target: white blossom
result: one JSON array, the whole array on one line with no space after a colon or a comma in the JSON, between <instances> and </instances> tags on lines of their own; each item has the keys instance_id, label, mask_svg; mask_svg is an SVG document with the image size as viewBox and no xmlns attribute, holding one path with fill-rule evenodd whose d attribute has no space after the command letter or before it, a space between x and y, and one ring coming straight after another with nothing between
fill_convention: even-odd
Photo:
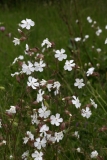
<instances>
[{"instance_id":1,"label":"white blossom","mask_svg":"<svg viewBox=\"0 0 107 160\"><path fill-rule=\"evenodd\" d=\"M47 110L47 107L43 105L43 102L42 104L42 108L40 108L38 109L39 117L44 118L50 117L49 116L51 112L49 111L51 110Z\"/></svg>"},{"instance_id":2,"label":"white blossom","mask_svg":"<svg viewBox=\"0 0 107 160\"><path fill-rule=\"evenodd\" d=\"M73 96L72 95L73 99L72 102L75 106L76 108L80 108L81 104L78 98L79 97Z\"/></svg>"},{"instance_id":3,"label":"white blossom","mask_svg":"<svg viewBox=\"0 0 107 160\"><path fill-rule=\"evenodd\" d=\"M31 76L29 76L28 79L27 85L32 87L33 89L37 89L38 86L39 88L39 83L36 81L39 81Z\"/></svg>"},{"instance_id":4,"label":"white blossom","mask_svg":"<svg viewBox=\"0 0 107 160\"><path fill-rule=\"evenodd\" d=\"M91 68L90 67L86 73L88 77L89 76L92 75L95 69L96 68L92 67Z\"/></svg>"},{"instance_id":5,"label":"white blossom","mask_svg":"<svg viewBox=\"0 0 107 160\"><path fill-rule=\"evenodd\" d=\"M46 142L47 142L45 137L43 137L42 140L40 138L36 138L36 142L35 140L34 145L37 149L41 149L42 146L43 148L46 147Z\"/></svg>"},{"instance_id":6,"label":"white blossom","mask_svg":"<svg viewBox=\"0 0 107 160\"><path fill-rule=\"evenodd\" d=\"M59 61L63 61L62 60L67 58L67 55L63 53L65 53L65 50L63 49L60 50L56 50L55 52L56 54L55 55L55 59L56 57Z\"/></svg>"},{"instance_id":7,"label":"white blossom","mask_svg":"<svg viewBox=\"0 0 107 160\"><path fill-rule=\"evenodd\" d=\"M63 123L63 119L61 117L60 119L60 114L57 113L56 116L52 115L51 114L50 121L51 119L51 124L54 125L59 126L62 121Z\"/></svg>"},{"instance_id":8,"label":"white blossom","mask_svg":"<svg viewBox=\"0 0 107 160\"><path fill-rule=\"evenodd\" d=\"M44 61L40 59L40 62L39 63L37 62L34 63L35 69L35 71L43 72L43 68L47 65L46 64L42 62Z\"/></svg>"},{"instance_id":9,"label":"white blossom","mask_svg":"<svg viewBox=\"0 0 107 160\"><path fill-rule=\"evenodd\" d=\"M31 115L31 120L32 118L31 123L33 124L37 124L38 125L40 121L38 119L37 113L33 113L35 114Z\"/></svg>"},{"instance_id":10,"label":"white blossom","mask_svg":"<svg viewBox=\"0 0 107 160\"><path fill-rule=\"evenodd\" d=\"M43 160L42 155L43 157L43 153L42 152L38 152L37 150L33 153L32 154L32 158L34 158L34 160Z\"/></svg>"},{"instance_id":11,"label":"white blossom","mask_svg":"<svg viewBox=\"0 0 107 160\"><path fill-rule=\"evenodd\" d=\"M90 98L91 104L95 107L93 108L97 108L97 104L95 103L93 99Z\"/></svg>"},{"instance_id":12,"label":"white blossom","mask_svg":"<svg viewBox=\"0 0 107 160\"><path fill-rule=\"evenodd\" d=\"M81 39L80 37L79 37L73 39L77 42L82 40Z\"/></svg>"},{"instance_id":13,"label":"white blossom","mask_svg":"<svg viewBox=\"0 0 107 160\"><path fill-rule=\"evenodd\" d=\"M62 131L60 132L55 132L55 140L58 142L63 139L64 136Z\"/></svg>"},{"instance_id":14,"label":"white blossom","mask_svg":"<svg viewBox=\"0 0 107 160\"><path fill-rule=\"evenodd\" d=\"M28 150L22 154L22 159L27 160L27 158L29 155L29 151Z\"/></svg>"},{"instance_id":15,"label":"white blossom","mask_svg":"<svg viewBox=\"0 0 107 160\"><path fill-rule=\"evenodd\" d=\"M46 39L44 39L41 45L43 47L46 43L48 49L49 48L52 46L51 41L50 43L47 37Z\"/></svg>"},{"instance_id":16,"label":"white blossom","mask_svg":"<svg viewBox=\"0 0 107 160\"><path fill-rule=\"evenodd\" d=\"M82 109L81 112L81 114L82 116L87 118L87 119L92 115L91 111L89 107L86 107L86 109Z\"/></svg>"},{"instance_id":17,"label":"white blossom","mask_svg":"<svg viewBox=\"0 0 107 160\"><path fill-rule=\"evenodd\" d=\"M43 97L44 91L41 90L43 89L39 89L37 96L37 100L36 100L38 103L43 101Z\"/></svg>"},{"instance_id":18,"label":"white blossom","mask_svg":"<svg viewBox=\"0 0 107 160\"><path fill-rule=\"evenodd\" d=\"M14 45L20 45L20 39L16 38L15 37L13 41Z\"/></svg>"},{"instance_id":19,"label":"white blossom","mask_svg":"<svg viewBox=\"0 0 107 160\"><path fill-rule=\"evenodd\" d=\"M98 153L95 149L95 151L92 151L90 157L93 158L97 158L98 157Z\"/></svg>"},{"instance_id":20,"label":"white blossom","mask_svg":"<svg viewBox=\"0 0 107 160\"><path fill-rule=\"evenodd\" d=\"M75 130L74 135L78 140L80 136L79 137L78 131L76 131Z\"/></svg>"},{"instance_id":21,"label":"white blossom","mask_svg":"<svg viewBox=\"0 0 107 160\"><path fill-rule=\"evenodd\" d=\"M72 69L75 65L75 64L74 62L73 64L74 60L68 60L70 61L66 60L64 67L64 71L65 70L71 71Z\"/></svg>"},{"instance_id":22,"label":"white blossom","mask_svg":"<svg viewBox=\"0 0 107 160\"><path fill-rule=\"evenodd\" d=\"M28 74L26 75L30 75L33 71L34 72L35 69L33 65L30 61L28 61L28 65L27 65L24 63L23 62L22 68L22 72Z\"/></svg>"},{"instance_id":23,"label":"white blossom","mask_svg":"<svg viewBox=\"0 0 107 160\"><path fill-rule=\"evenodd\" d=\"M74 84L75 87L76 85L79 89L83 87L84 86L86 85L83 83L83 79L77 79L79 78L75 79L76 81Z\"/></svg>"},{"instance_id":24,"label":"white blossom","mask_svg":"<svg viewBox=\"0 0 107 160\"><path fill-rule=\"evenodd\" d=\"M16 107L14 106L10 106L10 109L5 111L10 114L15 114L16 112Z\"/></svg>"},{"instance_id":25,"label":"white blossom","mask_svg":"<svg viewBox=\"0 0 107 160\"><path fill-rule=\"evenodd\" d=\"M34 21L30 20L32 19L27 19L26 17L26 20L22 20L21 23L23 24L19 24L20 27L25 28L28 30L32 27L30 26L34 26L35 25Z\"/></svg>"}]
</instances>

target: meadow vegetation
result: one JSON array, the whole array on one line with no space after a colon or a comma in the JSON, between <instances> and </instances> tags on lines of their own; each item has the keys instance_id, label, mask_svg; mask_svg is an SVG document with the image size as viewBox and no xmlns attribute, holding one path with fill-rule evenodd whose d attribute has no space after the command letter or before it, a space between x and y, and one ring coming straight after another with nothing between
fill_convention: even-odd
<instances>
[{"instance_id":1,"label":"meadow vegetation","mask_svg":"<svg viewBox=\"0 0 107 160\"><path fill-rule=\"evenodd\" d=\"M1 99L0 104L0 160L10 160L8 159L18 160L22 159L27 160L89 160L91 159L106 160L107 156L107 146L106 142L107 136L107 41L106 37L107 29L107 19L106 2L101 0L80 1L76 0L46 1L29 1L17 3L17 1L10 5L12 1L7 2L6 0L1 4L0 29L0 95Z\"/></svg>"}]
</instances>

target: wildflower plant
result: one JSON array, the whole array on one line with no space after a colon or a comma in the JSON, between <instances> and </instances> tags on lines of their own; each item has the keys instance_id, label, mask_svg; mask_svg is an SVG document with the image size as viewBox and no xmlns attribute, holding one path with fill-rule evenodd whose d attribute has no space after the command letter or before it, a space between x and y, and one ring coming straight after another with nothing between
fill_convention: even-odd
<instances>
[{"instance_id":1,"label":"wildflower plant","mask_svg":"<svg viewBox=\"0 0 107 160\"><path fill-rule=\"evenodd\" d=\"M44 39L41 43L39 47L29 47L32 45L27 42L28 38L27 33L35 24L31 19L21 20L21 22L19 25L20 29L18 29L19 34L21 38L14 38L13 42L15 46L18 45L20 46L22 42L25 44L25 48L23 48L22 54L14 59L11 65L12 70L11 77L18 82L18 84L20 87L20 97L17 102L6 109L5 112L6 120L1 117L0 121L1 139L0 146L5 148L3 153L6 160L10 156L11 159L36 160L71 159L72 155L81 159L90 159L95 158L102 157L104 153L101 150L99 146L101 136L99 132L103 130L107 130L106 126L102 127L101 124L97 124L97 119L99 118L102 120L99 114L95 120L93 115L97 115L98 110L106 114L107 112L105 108L106 104L105 100L102 98L95 88L95 84L93 83L93 79L98 79L98 74L97 70L94 65L90 64L87 68L82 65L79 60L78 62L75 56L68 54L69 52L63 48L59 49L55 49L55 43L50 41L48 38ZM78 37L73 39L76 43L80 43L82 38ZM91 24L94 23L90 17L87 17L87 21ZM100 36L101 30L97 26L97 36ZM85 36L85 40L89 38L89 36ZM106 146L102 144L102 148ZM20 148L20 151L17 150Z\"/></svg>"}]
</instances>

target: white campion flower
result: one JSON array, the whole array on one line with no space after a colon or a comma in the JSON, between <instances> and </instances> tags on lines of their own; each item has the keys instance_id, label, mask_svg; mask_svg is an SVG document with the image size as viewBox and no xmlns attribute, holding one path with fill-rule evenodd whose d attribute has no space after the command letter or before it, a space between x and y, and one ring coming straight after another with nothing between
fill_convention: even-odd
<instances>
[{"instance_id":1,"label":"white campion flower","mask_svg":"<svg viewBox=\"0 0 107 160\"><path fill-rule=\"evenodd\" d=\"M88 119L92 114L92 113L89 107L86 107L86 109L82 109L81 112L81 114L82 116L87 118Z\"/></svg>"},{"instance_id":2,"label":"white campion flower","mask_svg":"<svg viewBox=\"0 0 107 160\"><path fill-rule=\"evenodd\" d=\"M26 17L26 20L22 20L21 23L23 23L18 25L22 28L26 28L28 30L32 27L30 26L34 26L35 25L34 21L30 20L32 19L27 19Z\"/></svg>"},{"instance_id":3,"label":"white campion flower","mask_svg":"<svg viewBox=\"0 0 107 160\"><path fill-rule=\"evenodd\" d=\"M75 150L78 150L76 151L80 153L81 151L81 149L79 147Z\"/></svg>"},{"instance_id":4,"label":"white campion flower","mask_svg":"<svg viewBox=\"0 0 107 160\"><path fill-rule=\"evenodd\" d=\"M90 98L91 103L94 107L96 109L97 108L97 104L95 103L93 99Z\"/></svg>"},{"instance_id":5,"label":"white campion flower","mask_svg":"<svg viewBox=\"0 0 107 160\"><path fill-rule=\"evenodd\" d=\"M23 143L26 144L28 142L29 138L30 137L24 137L23 139Z\"/></svg>"},{"instance_id":6,"label":"white campion flower","mask_svg":"<svg viewBox=\"0 0 107 160\"><path fill-rule=\"evenodd\" d=\"M16 38L15 37L13 41L14 45L20 45L20 39Z\"/></svg>"},{"instance_id":7,"label":"white campion flower","mask_svg":"<svg viewBox=\"0 0 107 160\"><path fill-rule=\"evenodd\" d=\"M72 69L75 65L75 64L74 62L73 64L74 60L68 60L70 61L66 60L64 67L64 71L65 70L71 71Z\"/></svg>"},{"instance_id":8,"label":"white campion flower","mask_svg":"<svg viewBox=\"0 0 107 160\"><path fill-rule=\"evenodd\" d=\"M89 76L92 75L95 69L96 68L92 67L91 68L90 67L86 73L88 77Z\"/></svg>"},{"instance_id":9,"label":"white campion flower","mask_svg":"<svg viewBox=\"0 0 107 160\"><path fill-rule=\"evenodd\" d=\"M55 143L55 137L53 136L50 135L52 134L46 134L46 139L51 142Z\"/></svg>"},{"instance_id":10,"label":"white campion flower","mask_svg":"<svg viewBox=\"0 0 107 160\"><path fill-rule=\"evenodd\" d=\"M16 107L14 106L10 106L10 109L5 111L9 114L15 114L16 112Z\"/></svg>"},{"instance_id":11,"label":"white campion flower","mask_svg":"<svg viewBox=\"0 0 107 160\"><path fill-rule=\"evenodd\" d=\"M54 125L59 126L62 121L63 123L63 119L61 117L60 119L60 114L58 113L55 115L57 116L51 115L50 120L51 120L51 124Z\"/></svg>"},{"instance_id":12,"label":"white campion flower","mask_svg":"<svg viewBox=\"0 0 107 160\"><path fill-rule=\"evenodd\" d=\"M96 35L99 36L102 32L102 31L98 26L97 30L98 29L96 32Z\"/></svg>"},{"instance_id":13,"label":"white campion flower","mask_svg":"<svg viewBox=\"0 0 107 160\"><path fill-rule=\"evenodd\" d=\"M43 101L43 97L44 91L41 90L43 89L39 89L37 96L37 99L36 100L38 103Z\"/></svg>"},{"instance_id":14,"label":"white campion flower","mask_svg":"<svg viewBox=\"0 0 107 160\"><path fill-rule=\"evenodd\" d=\"M47 65L46 64L42 62L44 61L40 59L40 62L39 63L37 62L34 63L35 69L35 71L43 72L43 68Z\"/></svg>"},{"instance_id":15,"label":"white campion flower","mask_svg":"<svg viewBox=\"0 0 107 160\"><path fill-rule=\"evenodd\" d=\"M55 137L55 140L58 142L63 139L64 136L62 131L60 132L55 132L55 136L54 134Z\"/></svg>"},{"instance_id":16,"label":"white campion flower","mask_svg":"<svg viewBox=\"0 0 107 160\"><path fill-rule=\"evenodd\" d=\"M78 98L79 97L73 96L72 95L73 99L72 102L75 106L76 108L80 108L81 104Z\"/></svg>"},{"instance_id":17,"label":"white campion flower","mask_svg":"<svg viewBox=\"0 0 107 160\"><path fill-rule=\"evenodd\" d=\"M26 133L30 140L34 140L34 135L29 131L26 132Z\"/></svg>"},{"instance_id":18,"label":"white campion flower","mask_svg":"<svg viewBox=\"0 0 107 160\"><path fill-rule=\"evenodd\" d=\"M40 138L36 138L36 142L34 142L34 146L38 149L40 150L43 146L43 148L46 147L46 142L47 142L45 137L43 137L42 140Z\"/></svg>"},{"instance_id":19,"label":"white campion flower","mask_svg":"<svg viewBox=\"0 0 107 160\"><path fill-rule=\"evenodd\" d=\"M45 86L47 82L46 80L42 79L40 82L40 84L41 86Z\"/></svg>"},{"instance_id":20,"label":"white campion flower","mask_svg":"<svg viewBox=\"0 0 107 160\"><path fill-rule=\"evenodd\" d=\"M33 153L32 154L32 158L34 158L34 160L43 160L42 155L43 157L43 153L42 152L38 152L37 150Z\"/></svg>"},{"instance_id":21,"label":"white campion flower","mask_svg":"<svg viewBox=\"0 0 107 160\"><path fill-rule=\"evenodd\" d=\"M92 151L90 157L93 158L97 158L98 157L98 153L95 149L95 151Z\"/></svg>"},{"instance_id":22,"label":"white campion flower","mask_svg":"<svg viewBox=\"0 0 107 160\"><path fill-rule=\"evenodd\" d=\"M59 94L59 91L61 84L57 81L53 83L53 88L57 88L56 89L54 92L55 95Z\"/></svg>"},{"instance_id":23,"label":"white campion flower","mask_svg":"<svg viewBox=\"0 0 107 160\"><path fill-rule=\"evenodd\" d=\"M15 58L12 64L14 64L19 60L23 60L24 58L23 54L22 56L21 54L20 56Z\"/></svg>"},{"instance_id":24,"label":"white campion flower","mask_svg":"<svg viewBox=\"0 0 107 160\"><path fill-rule=\"evenodd\" d=\"M46 136L46 132L49 131L49 127L45 124L40 128L40 134L41 132L40 136L43 136L43 133L45 137Z\"/></svg>"},{"instance_id":25,"label":"white campion flower","mask_svg":"<svg viewBox=\"0 0 107 160\"><path fill-rule=\"evenodd\" d=\"M77 42L81 41L81 39L82 38L78 37L73 39Z\"/></svg>"},{"instance_id":26,"label":"white campion flower","mask_svg":"<svg viewBox=\"0 0 107 160\"><path fill-rule=\"evenodd\" d=\"M39 117L44 118L50 117L49 116L51 112L49 109L48 111L46 106L44 106L43 102L42 104L42 108L40 108L38 109Z\"/></svg>"},{"instance_id":27,"label":"white campion flower","mask_svg":"<svg viewBox=\"0 0 107 160\"><path fill-rule=\"evenodd\" d=\"M22 159L27 160L27 158L29 155L29 151L28 150L22 154Z\"/></svg>"},{"instance_id":28,"label":"white campion flower","mask_svg":"<svg viewBox=\"0 0 107 160\"><path fill-rule=\"evenodd\" d=\"M106 37L105 44L107 44L107 39Z\"/></svg>"},{"instance_id":29,"label":"white campion flower","mask_svg":"<svg viewBox=\"0 0 107 160\"><path fill-rule=\"evenodd\" d=\"M88 16L87 19L88 22L91 23L92 23L92 20L90 16Z\"/></svg>"},{"instance_id":30,"label":"white campion flower","mask_svg":"<svg viewBox=\"0 0 107 160\"><path fill-rule=\"evenodd\" d=\"M33 71L34 72L35 69L33 65L30 61L28 61L28 65L27 66L24 62L22 65L22 72L28 74L26 75L30 75Z\"/></svg>"},{"instance_id":31,"label":"white campion flower","mask_svg":"<svg viewBox=\"0 0 107 160\"><path fill-rule=\"evenodd\" d=\"M99 53L102 51L100 50L102 49L98 48L95 50Z\"/></svg>"},{"instance_id":32,"label":"white campion flower","mask_svg":"<svg viewBox=\"0 0 107 160\"><path fill-rule=\"evenodd\" d=\"M53 87L53 84L49 84L49 82L46 86L49 92L50 92Z\"/></svg>"},{"instance_id":33,"label":"white campion flower","mask_svg":"<svg viewBox=\"0 0 107 160\"><path fill-rule=\"evenodd\" d=\"M79 137L78 131L76 131L75 130L74 135L78 140L80 136Z\"/></svg>"},{"instance_id":34,"label":"white campion flower","mask_svg":"<svg viewBox=\"0 0 107 160\"><path fill-rule=\"evenodd\" d=\"M34 124L38 125L40 122L38 119L37 113L33 113L35 114L31 115L31 123Z\"/></svg>"},{"instance_id":35,"label":"white campion flower","mask_svg":"<svg viewBox=\"0 0 107 160\"><path fill-rule=\"evenodd\" d=\"M63 53L65 53L65 50L63 49L60 50L56 50L55 52L56 54L55 55L55 59L56 57L59 61L63 61L62 60L67 58L67 55Z\"/></svg>"},{"instance_id":36,"label":"white campion flower","mask_svg":"<svg viewBox=\"0 0 107 160\"><path fill-rule=\"evenodd\" d=\"M84 86L86 85L83 83L83 79L77 79L79 78L75 79L76 83L75 81L74 86L77 86L79 89L83 87Z\"/></svg>"},{"instance_id":37,"label":"white campion flower","mask_svg":"<svg viewBox=\"0 0 107 160\"><path fill-rule=\"evenodd\" d=\"M105 29L107 29L107 25L106 24Z\"/></svg>"},{"instance_id":38,"label":"white campion flower","mask_svg":"<svg viewBox=\"0 0 107 160\"><path fill-rule=\"evenodd\" d=\"M43 47L46 43L48 49L49 48L53 45L52 44L51 41L50 43L47 37L46 39L44 39L41 45Z\"/></svg>"},{"instance_id":39,"label":"white campion flower","mask_svg":"<svg viewBox=\"0 0 107 160\"><path fill-rule=\"evenodd\" d=\"M38 81L37 83L38 79L36 79L31 76L30 77L29 75L27 84L30 88L30 85L33 89L37 89L38 86L39 88L39 84Z\"/></svg>"}]
</instances>

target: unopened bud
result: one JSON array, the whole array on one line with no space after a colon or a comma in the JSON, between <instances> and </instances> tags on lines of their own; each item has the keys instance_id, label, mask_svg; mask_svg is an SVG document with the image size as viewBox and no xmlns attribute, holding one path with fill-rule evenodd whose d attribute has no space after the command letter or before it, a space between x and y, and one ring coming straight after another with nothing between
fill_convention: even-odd
<instances>
[{"instance_id":1,"label":"unopened bud","mask_svg":"<svg viewBox=\"0 0 107 160\"><path fill-rule=\"evenodd\" d=\"M61 130L63 131L66 127L66 125L64 121L60 126Z\"/></svg>"},{"instance_id":2,"label":"unopened bud","mask_svg":"<svg viewBox=\"0 0 107 160\"><path fill-rule=\"evenodd\" d=\"M20 41L25 41L27 38L26 37L22 37L21 36Z\"/></svg>"}]
</instances>

